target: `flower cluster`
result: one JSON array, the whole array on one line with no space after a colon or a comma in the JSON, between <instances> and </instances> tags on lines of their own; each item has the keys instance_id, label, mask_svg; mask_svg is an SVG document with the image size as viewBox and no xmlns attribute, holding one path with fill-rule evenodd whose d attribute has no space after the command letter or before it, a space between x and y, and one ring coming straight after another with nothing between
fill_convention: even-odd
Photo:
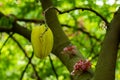
<instances>
[{"instance_id":1,"label":"flower cluster","mask_svg":"<svg viewBox=\"0 0 120 80\"><path fill-rule=\"evenodd\" d=\"M76 64L75 62L74 69L71 73L73 76L77 71L81 70L79 71L84 72L88 70L91 66L91 64L89 60L79 60Z\"/></svg>"},{"instance_id":2,"label":"flower cluster","mask_svg":"<svg viewBox=\"0 0 120 80\"><path fill-rule=\"evenodd\" d=\"M70 45L68 46L63 49L64 53L68 53L74 55L76 54L76 46Z\"/></svg>"}]
</instances>

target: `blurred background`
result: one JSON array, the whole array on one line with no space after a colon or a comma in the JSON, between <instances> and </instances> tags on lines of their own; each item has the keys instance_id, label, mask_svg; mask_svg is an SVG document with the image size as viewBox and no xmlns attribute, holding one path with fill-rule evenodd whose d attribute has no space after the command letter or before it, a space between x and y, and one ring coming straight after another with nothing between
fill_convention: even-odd
<instances>
[{"instance_id":1,"label":"blurred background","mask_svg":"<svg viewBox=\"0 0 120 80\"><path fill-rule=\"evenodd\" d=\"M54 54L50 54L50 58L49 56L42 60L34 56L33 55L31 61L28 57L32 56L33 49L31 44L27 39L22 36L18 34L13 35L14 39L10 38L8 34L4 32L1 32L0 35L0 80L37 80L36 78L36 74L40 76L42 80L56 80L56 77L60 80L71 80L70 73L67 69L62 63ZM104 38L106 31L106 25L104 21L97 15L93 12L89 10L86 10L76 9L66 13L60 14L56 11L59 20L64 31L69 38L71 42L75 45L84 56L86 58L90 60L91 61L93 70L94 70L99 53L101 47L102 41ZM18 19L17 23L22 26L23 26L31 31L34 26L38 26L42 23L38 23L34 21L32 22L27 22L24 20L35 20L37 21L44 20L43 12L42 9L41 4L39 0L0 0L0 12L1 12L5 15L11 15L15 17ZM120 5L120 0L52 0L54 7L63 12L64 11L72 9L76 7L89 8L93 9L94 10L104 17L108 22L110 22L115 12L118 8ZM118 54L116 70L116 79L114 80L120 80L120 54ZM53 65L55 70L54 72L53 67ZM56 75L55 74L56 71Z\"/></svg>"}]
</instances>

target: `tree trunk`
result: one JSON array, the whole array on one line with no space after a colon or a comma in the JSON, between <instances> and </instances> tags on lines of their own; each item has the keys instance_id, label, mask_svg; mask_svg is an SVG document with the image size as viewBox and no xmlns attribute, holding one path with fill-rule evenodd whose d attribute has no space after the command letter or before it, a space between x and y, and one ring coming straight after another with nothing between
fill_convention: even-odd
<instances>
[{"instance_id":1,"label":"tree trunk","mask_svg":"<svg viewBox=\"0 0 120 80\"><path fill-rule=\"evenodd\" d=\"M119 9L115 14L113 20L111 22L110 27L107 32L104 40L103 43L100 53L98 60L97 66L96 68L94 80L115 80L115 69L117 54L119 42L120 30L120 7Z\"/></svg>"},{"instance_id":2,"label":"tree trunk","mask_svg":"<svg viewBox=\"0 0 120 80\"><path fill-rule=\"evenodd\" d=\"M76 55L71 58L70 55L62 54L63 48L71 44L69 40L68 39L68 38L63 31L57 17L56 12L54 9L50 9L50 7L54 5L52 4L51 0L41 0L42 6L44 11L46 11L45 16L46 22L47 24L51 29L53 33L54 37L54 43L53 52L52 50L53 54L54 54L58 57L67 68L70 72L72 72L74 64L80 60L81 59L83 59L83 57L79 52L78 50L76 54ZM72 77L74 78L71 80L87 80L91 78L92 77L92 73L89 71L80 75L79 74L79 73Z\"/></svg>"}]
</instances>

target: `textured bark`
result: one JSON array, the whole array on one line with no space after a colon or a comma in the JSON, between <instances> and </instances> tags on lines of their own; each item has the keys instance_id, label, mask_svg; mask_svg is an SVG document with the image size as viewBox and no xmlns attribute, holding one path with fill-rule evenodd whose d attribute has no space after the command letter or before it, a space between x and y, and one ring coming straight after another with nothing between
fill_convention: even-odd
<instances>
[{"instance_id":1,"label":"textured bark","mask_svg":"<svg viewBox=\"0 0 120 80\"><path fill-rule=\"evenodd\" d=\"M105 38L103 42L103 45L101 49L100 54L97 65L96 69L95 74L94 80L114 80L115 78L115 69L117 54L119 42L120 28L120 8L116 13L112 21L111 22L110 27L107 32ZM78 50L76 53L77 54L71 57L67 54L62 54L62 49L70 44L71 44L67 37L63 31L57 18L56 11L54 9L50 9L46 12L46 16L45 14L47 24L51 29L53 31L54 37L54 41L53 54L54 54L60 59L70 72L73 70L73 67L76 62L80 60L78 59L83 59L83 57ZM23 36L29 40L30 42L30 37L31 31L30 31L24 27L20 26L16 23L15 23L12 28L8 29L7 28L0 27L0 32L14 32L19 34ZM89 72L85 72L81 74L80 73L82 72L78 72L75 76L74 75L72 80L90 80L93 75L90 70ZM51 0L41 0L42 5L43 9L44 11L52 6L53 6ZM2 16L4 16L3 14Z\"/></svg>"},{"instance_id":2,"label":"textured bark","mask_svg":"<svg viewBox=\"0 0 120 80\"><path fill-rule=\"evenodd\" d=\"M61 27L57 17L56 12L54 9L50 9L46 12L46 16L45 14L47 24L51 29L53 33L54 37L54 46L52 52L54 54L58 57L67 68L70 72L72 72L74 64L80 60L81 59L83 59L83 57L77 49L76 55L75 55L71 57L69 56L71 55L66 54L62 54L63 48L69 45L70 44L71 44L68 38L63 31ZM12 28L9 29L5 28L4 29L0 27L0 32L14 32L19 34L23 36L29 40L30 42L31 32L32 31L30 31L24 27L21 26L16 23L15 23ZM81 74L81 72L79 72L71 78L74 78L71 80L90 80L93 75L92 71L90 70L88 71L87 71ZM41 0L42 5L43 9L44 10L45 10L51 7L52 5L53 7L51 0Z\"/></svg>"},{"instance_id":3,"label":"textured bark","mask_svg":"<svg viewBox=\"0 0 120 80\"><path fill-rule=\"evenodd\" d=\"M98 59L97 67L96 68L94 80L115 80L115 69L117 54L119 42L120 30L120 21L119 23L120 19L120 8L115 14L113 20L111 21L110 28L108 30L104 40L103 43L100 53L100 55Z\"/></svg>"},{"instance_id":4,"label":"textured bark","mask_svg":"<svg viewBox=\"0 0 120 80\"><path fill-rule=\"evenodd\" d=\"M70 55L62 54L61 51L62 51L64 47L69 46L67 45L71 44L69 40L68 39L68 38L63 31L61 27L57 17L56 12L54 9L49 9L52 5L53 7L51 0L41 0L42 6L44 11L47 10L45 16L46 22L49 27L50 27L53 32L54 36L54 45L52 53L53 52L58 58L59 56L59 58L71 73L72 69L73 71L73 67L75 63L81 59L83 59L83 57L79 52L78 50L76 54L76 55L71 58ZM92 73L89 71L84 73L80 75L79 76L79 72L77 75L73 76L73 79L71 80L87 80L91 78L92 77Z\"/></svg>"}]
</instances>

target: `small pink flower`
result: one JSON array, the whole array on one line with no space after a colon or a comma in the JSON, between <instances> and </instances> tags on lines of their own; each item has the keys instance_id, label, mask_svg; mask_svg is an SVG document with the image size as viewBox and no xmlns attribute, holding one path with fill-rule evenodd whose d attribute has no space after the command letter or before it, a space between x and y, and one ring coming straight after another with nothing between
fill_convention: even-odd
<instances>
[{"instance_id":1,"label":"small pink flower","mask_svg":"<svg viewBox=\"0 0 120 80\"><path fill-rule=\"evenodd\" d=\"M68 46L63 49L64 53L67 53L71 55L71 54L75 55L77 51L76 50L76 46L70 45Z\"/></svg>"},{"instance_id":2,"label":"small pink flower","mask_svg":"<svg viewBox=\"0 0 120 80\"><path fill-rule=\"evenodd\" d=\"M88 70L91 66L91 64L89 60L81 60L83 59L79 60L76 64L75 62L74 68L72 72L73 73L74 73L80 70L81 71L83 72Z\"/></svg>"},{"instance_id":3,"label":"small pink flower","mask_svg":"<svg viewBox=\"0 0 120 80\"><path fill-rule=\"evenodd\" d=\"M68 48L66 47L62 50L67 51L68 51Z\"/></svg>"}]
</instances>

